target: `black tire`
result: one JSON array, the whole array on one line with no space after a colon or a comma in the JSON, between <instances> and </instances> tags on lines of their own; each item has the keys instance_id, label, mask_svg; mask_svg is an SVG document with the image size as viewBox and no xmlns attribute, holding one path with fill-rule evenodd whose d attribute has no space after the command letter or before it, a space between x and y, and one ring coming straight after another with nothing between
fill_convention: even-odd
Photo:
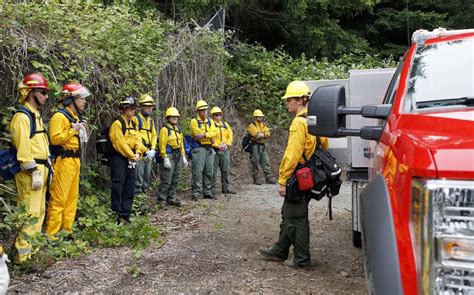
<instances>
[{"instance_id":1,"label":"black tire","mask_svg":"<svg viewBox=\"0 0 474 295\"><path fill-rule=\"evenodd\" d=\"M352 238L353 246L357 248L361 248L362 247L361 232L352 230Z\"/></svg>"}]
</instances>

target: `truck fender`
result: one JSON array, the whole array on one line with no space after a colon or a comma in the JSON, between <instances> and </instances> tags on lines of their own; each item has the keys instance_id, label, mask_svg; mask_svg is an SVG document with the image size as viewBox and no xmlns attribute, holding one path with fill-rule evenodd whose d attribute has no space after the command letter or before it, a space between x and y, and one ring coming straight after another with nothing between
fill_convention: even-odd
<instances>
[{"instance_id":1,"label":"truck fender","mask_svg":"<svg viewBox=\"0 0 474 295\"><path fill-rule=\"evenodd\" d=\"M365 256L366 272L366 276L369 282L369 291L372 287L373 294L403 294L403 288L401 278L399 260L391 204L388 189L385 179L381 175L377 175L364 189L361 193L361 213L362 231Z\"/></svg>"}]
</instances>

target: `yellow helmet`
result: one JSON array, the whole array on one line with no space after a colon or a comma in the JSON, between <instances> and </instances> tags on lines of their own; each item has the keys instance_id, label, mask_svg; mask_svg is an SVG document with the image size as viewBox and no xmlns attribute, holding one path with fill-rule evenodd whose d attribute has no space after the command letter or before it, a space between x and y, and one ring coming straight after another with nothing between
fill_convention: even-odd
<instances>
[{"instance_id":1,"label":"yellow helmet","mask_svg":"<svg viewBox=\"0 0 474 295\"><path fill-rule=\"evenodd\" d=\"M173 116L177 116L179 117L180 115L178 110L174 107L170 107L166 110L165 115L165 117Z\"/></svg>"},{"instance_id":2,"label":"yellow helmet","mask_svg":"<svg viewBox=\"0 0 474 295\"><path fill-rule=\"evenodd\" d=\"M288 84L285 94L281 99L285 99L295 97L301 97L305 96L309 97L310 95L310 90L306 84L302 81L293 81Z\"/></svg>"},{"instance_id":3,"label":"yellow helmet","mask_svg":"<svg viewBox=\"0 0 474 295\"><path fill-rule=\"evenodd\" d=\"M259 109L256 109L253 113L253 117L264 117L264 116L263 112Z\"/></svg>"},{"instance_id":4,"label":"yellow helmet","mask_svg":"<svg viewBox=\"0 0 474 295\"><path fill-rule=\"evenodd\" d=\"M140 96L139 101L139 105L142 106L154 106L155 104L153 98L148 94L144 94Z\"/></svg>"},{"instance_id":5,"label":"yellow helmet","mask_svg":"<svg viewBox=\"0 0 474 295\"><path fill-rule=\"evenodd\" d=\"M202 100L199 100L196 105L196 110L199 110L208 109L208 103L207 105L206 101Z\"/></svg>"},{"instance_id":6,"label":"yellow helmet","mask_svg":"<svg viewBox=\"0 0 474 295\"><path fill-rule=\"evenodd\" d=\"M211 114L210 112L211 115L218 113L222 113L222 111L219 107L215 106L217 107L213 107L211 110Z\"/></svg>"}]
</instances>

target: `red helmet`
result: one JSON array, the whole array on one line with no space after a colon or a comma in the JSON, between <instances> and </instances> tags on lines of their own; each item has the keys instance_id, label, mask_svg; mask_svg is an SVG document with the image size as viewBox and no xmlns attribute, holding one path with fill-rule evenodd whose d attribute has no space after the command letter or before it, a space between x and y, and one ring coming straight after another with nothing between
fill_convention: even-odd
<instances>
[{"instance_id":1,"label":"red helmet","mask_svg":"<svg viewBox=\"0 0 474 295\"><path fill-rule=\"evenodd\" d=\"M32 89L44 89L48 90L50 89L46 80L43 75L37 72L26 74L22 82L27 88Z\"/></svg>"},{"instance_id":2,"label":"red helmet","mask_svg":"<svg viewBox=\"0 0 474 295\"><path fill-rule=\"evenodd\" d=\"M44 89L48 90L50 89L46 80L43 75L37 72L33 72L35 73L30 73L26 75L25 75L24 79L20 82L18 86L20 94L19 98L19 102L22 103L26 98L32 89Z\"/></svg>"},{"instance_id":3,"label":"red helmet","mask_svg":"<svg viewBox=\"0 0 474 295\"><path fill-rule=\"evenodd\" d=\"M59 99L62 101L66 99L71 97L74 98L86 98L91 95L90 91L85 87L78 83L72 82L70 82L62 87L62 88Z\"/></svg>"}]
</instances>

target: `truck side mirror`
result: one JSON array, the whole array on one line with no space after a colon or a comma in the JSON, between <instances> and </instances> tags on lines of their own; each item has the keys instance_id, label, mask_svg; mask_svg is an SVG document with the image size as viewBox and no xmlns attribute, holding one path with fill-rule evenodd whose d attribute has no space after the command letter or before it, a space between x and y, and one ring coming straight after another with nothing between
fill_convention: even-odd
<instances>
[{"instance_id":1,"label":"truck side mirror","mask_svg":"<svg viewBox=\"0 0 474 295\"><path fill-rule=\"evenodd\" d=\"M311 96L308 105L308 112L307 121L310 134L318 136L335 137L356 136L370 140L378 140L383 132L383 126L365 126L360 129L350 129L346 128L346 115L361 115L366 118L385 119L391 114L391 104L379 105L368 105L361 107L345 107L345 88L340 85L329 85L319 87Z\"/></svg>"},{"instance_id":2,"label":"truck side mirror","mask_svg":"<svg viewBox=\"0 0 474 295\"><path fill-rule=\"evenodd\" d=\"M345 88L340 85L328 85L326 86L321 86L314 91L309 100L308 107L308 114L307 118L309 133L313 135L332 137L340 137L338 130L341 126L343 129L346 125L345 116L338 113L338 107L345 107Z\"/></svg>"}]
</instances>

